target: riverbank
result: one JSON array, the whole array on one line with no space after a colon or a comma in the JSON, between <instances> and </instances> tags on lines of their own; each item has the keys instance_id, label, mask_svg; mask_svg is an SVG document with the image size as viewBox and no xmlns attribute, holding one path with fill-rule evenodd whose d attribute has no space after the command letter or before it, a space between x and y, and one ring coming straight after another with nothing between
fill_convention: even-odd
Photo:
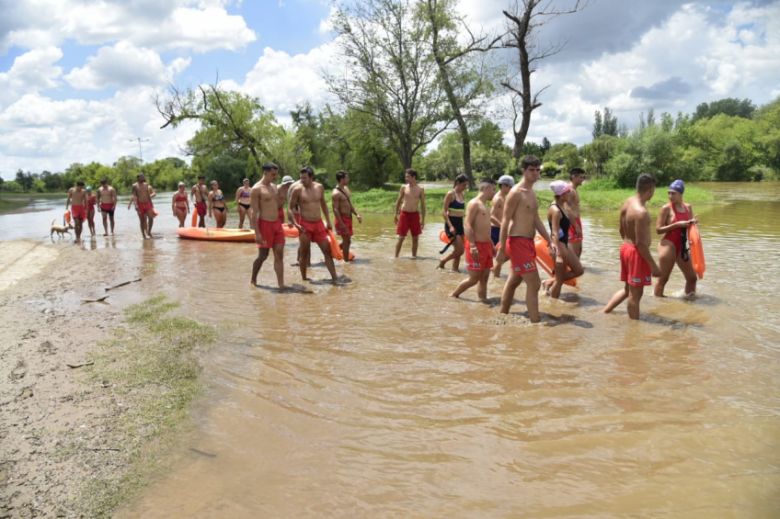
<instances>
[{"instance_id":1,"label":"riverbank","mask_svg":"<svg viewBox=\"0 0 780 519\"><path fill-rule=\"evenodd\" d=\"M178 432L187 427L188 406L199 390L196 350L207 347L213 340L214 330L174 315L176 304L159 295L148 300L145 294L160 289L134 267L123 266L116 249L105 249L86 255L82 249L65 244L51 245L27 241L0 241L0 303L5 325L0 332L0 364L5 372L0 381L0 517L108 517L120 503L134 496L165 461L164 452Z\"/></svg>"}]
</instances>

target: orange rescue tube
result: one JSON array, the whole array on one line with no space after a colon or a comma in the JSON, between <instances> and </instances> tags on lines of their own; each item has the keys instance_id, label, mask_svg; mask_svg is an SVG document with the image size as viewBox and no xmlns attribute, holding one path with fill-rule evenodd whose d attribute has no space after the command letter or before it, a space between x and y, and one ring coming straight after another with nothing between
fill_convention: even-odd
<instances>
[{"instance_id":1,"label":"orange rescue tube","mask_svg":"<svg viewBox=\"0 0 780 519\"><path fill-rule=\"evenodd\" d=\"M695 223L688 226L688 238L691 262L693 269L696 273L699 279L703 279L706 267L701 237L699 233L697 225Z\"/></svg>"},{"instance_id":2,"label":"orange rescue tube","mask_svg":"<svg viewBox=\"0 0 780 519\"><path fill-rule=\"evenodd\" d=\"M191 220L191 227L196 227L198 223L198 213L196 208L193 208L193 210Z\"/></svg>"},{"instance_id":3,"label":"orange rescue tube","mask_svg":"<svg viewBox=\"0 0 780 519\"><path fill-rule=\"evenodd\" d=\"M445 230L441 230L439 236L440 241L444 243L445 244L450 244L450 239L447 235Z\"/></svg>"},{"instance_id":4,"label":"orange rescue tube","mask_svg":"<svg viewBox=\"0 0 780 519\"><path fill-rule=\"evenodd\" d=\"M331 255L335 260L344 260L343 252L337 239L337 238L332 230L328 230L328 239L330 247ZM350 251L349 257L351 262L355 259L354 253Z\"/></svg>"},{"instance_id":5,"label":"orange rescue tube","mask_svg":"<svg viewBox=\"0 0 780 519\"><path fill-rule=\"evenodd\" d=\"M299 235L299 230L295 227L289 224L283 224L282 226L283 228L284 236L290 238L297 238Z\"/></svg>"},{"instance_id":6,"label":"orange rescue tube","mask_svg":"<svg viewBox=\"0 0 780 519\"><path fill-rule=\"evenodd\" d=\"M547 273L551 276L554 276L554 270L555 264L553 259L550 255L548 249L548 242L540 234L536 234L534 240L535 247L538 265ZM577 283L576 278L565 280L564 284L574 287L576 287Z\"/></svg>"},{"instance_id":7,"label":"orange rescue tube","mask_svg":"<svg viewBox=\"0 0 780 519\"><path fill-rule=\"evenodd\" d=\"M68 210L66 210L63 216L64 221L66 225L70 225L71 223L71 212Z\"/></svg>"}]
</instances>

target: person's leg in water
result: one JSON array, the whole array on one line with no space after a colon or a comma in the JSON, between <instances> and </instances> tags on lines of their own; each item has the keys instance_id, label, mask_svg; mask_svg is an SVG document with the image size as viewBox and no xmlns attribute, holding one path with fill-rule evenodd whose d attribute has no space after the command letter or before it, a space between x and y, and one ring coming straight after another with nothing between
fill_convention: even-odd
<instances>
[{"instance_id":1,"label":"person's leg in water","mask_svg":"<svg viewBox=\"0 0 780 519\"><path fill-rule=\"evenodd\" d=\"M452 269L455 272L459 272L459 266L460 258L464 252L464 246L463 237L457 234L452 242L453 251L439 262L438 268L445 269L446 263L453 260Z\"/></svg>"},{"instance_id":2,"label":"person's leg in water","mask_svg":"<svg viewBox=\"0 0 780 519\"><path fill-rule=\"evenodd\" d=\"M541 284L541 283L538 271L534 271L522 275L522 279L526 282L526 303L529 319L533 323L538 323L540 320L540 316L538 308L538 294Z\"/></svg>"},{"instance_id":3,"label":"person's leg in water","mask_svg":"<svg viewBox=\"0 0 780 519\"><path fill-rule=\"evenodd\" d=\"M267 258L269 253L269 248L259 248L257 257L254 261L252 271L251 284L256 287L257 281L257 277L260 270L263 264ZM278 278L278 272L277 275Z\"/></svg>"},{"instance_id":4,"label":"person's leg in water","mask_svg":"<svg viewBox=\"0 0 780 519\"><path fill-rule=\"evenodd\" d=\"M146 228L146 217L145 213L140 213L139 211L138 215L139 219L139 224L143 239L147 239Z\"/></svg>"},{"instance_id":5,"label":"person's leg in water","mask_svg":"<svg viewBox=\"0 0 780 519\"><path fill-rule=\"evenodd\" d=\"M74 223L74 227L76 238L76 242L80 242L82 230L83 228L83 221L81 218L75 217L73 219Z\"/></svg>"},{"instance_id":6,"label":"person's leg in water","mask_svg":"<svg viewBox=\"0 0 780 519\"><path fill-rule=\"evenodd\" d=\"M309 266L310 252L310 246L311 242L309 236L303 231L299 236L299 267L301 274L302 280L308 280L307 275L307 267Z\"/></svg>"},{"instance_id":7,"label":"person's leg in water","mask_svg":"<svg viewBox=\"0 0 780 519\"><path fill-rule=\"evenodd\" d=\"M508 314L510 308L513 301L515 292L517 288L523 280L523 276L513 270L509 274L502 291L500 313Z\"/></svg>"},{"instance_id":8,"label":"person's leg in water","mask_svg":"<svg viewBox=\"0 0 780 519\"><path fill-rule=\"evenodd\" d=\"M321 251L324 257L324 261L327 269L331 276L332 281L335 282L337 281L337 277L335 269L335 265L330 251L330 244L328 240L324 240L316 243Z\"/></svg>"},{"instance_id":9,"label":"person's leg in water","mask_svg":"<svg viewBox=\"0 0 780 519\"><path fill-rule=\"evenodd\" d=\"M278 243L273 245L274 261L274 268L277 279L279 289L285 289L284 280L284 268L283 261L284 243Z\"/></svg>"},{"instance_id":10,"label":"person's leg in water","mask_svg":"<svg viewBox=\"0 0 780 519\"><path fill-rule=\"evenodd\" d=\"M634 320L638 320L640 316L640 301L643 295L644 286L635 286L629 285L629 291L628 298L627 307L629 318Z\"/></svg>"},{"instance_id":11,"label":"person's leg in water","mask_svg":"<svg viewBox=\"0 0 780 519\"><path fill-rule=\"evenodd\" d=\"M115 210L112 210L109 214L110 228L110 232L112 236L114 233L115 219L114 221L115 215L114 217Z\"/></svg>"},{"instance_id":12,"label":"person's leg in water","mask_svg":"<svg viewBox=\"0 0 780 519\"><path fill-rule=\"evenodd\" d=\"M464 292L468 289L480 283L483 276L481 275L486 271L469 270L469 277L461 282L451 294L451 297L457 298Z\"/></svg>"},{"instance_id":13,"label":"person's leg in water","mask_svg":"<svg viewBox=\"0 0 780 519\"><path fill-rule=\"evenodd\" d=\"M419 242L419 235L412 235L412 258L416 259L417 258L417 254Z\"/></svg>"},{"instance_id":14,"label":"person's leg in water","mask_svg":"<svg viewBox=\"0 0 780 519\"><path fill-rule=\"evenodd\" d=\"M658 262L660 274L656 282L654 289L654 297L664 297L665 286L669 279L675 263L677 255L677 251L675 245L668 240L662 239L659 245L659 258Z\"/></svg>"},{"instance_id":15,"label":"person's leg in water","mask_svg":"<svg viewBox=\"0 0 780 519\"><path fill-rule=\"evenodd\" d=\"M104 232L103 236L107 236L108 234L108 215L106 210L101 210L102 222L104 230Z\"/></svg>"},{"instance_id":16,"label":"person's leg in water","mask_svg":"<svg viewBox=\"0 0 780 519\"><path fill-rule=\"evenodd\" d=\"M549 295L554 298L559 298L563 283L569 280L580 276L585 272L579 259L573 251L564 246L558 251L556 256L555 271L555 275L552 283L549 287Z\"/></svg>"},{"instance_id":17,"label":"person's leg in water","mask_svg":"<svg viewBox=\"0 0 780 519\"><path fill-rule=\"evenodd\" d=\"M349 253L351 244L351 237L347 235L342 237L341 249L345 263L350 261L349 257Z\"/></svg>"},{"instance_id":18,"label":"person's leg in water","mask_svg":"<svg viewBox=\"0 0 780 519\"><path fill-rule=\"evenodd\" d=\"M152 228L154 220L155 217L153 213L153 209L149 209L146 214L147 222L147 230L148 236L151 240L152 236Z\"/></svg>"},{"instance_id":19,"label":"person's leg in water","mask_svg":"<svg viewBox=\"0 0 780 519\"><path fill-rule=\"evenodd\" d=\"M685 277L685 296L690 297L694 296L696 292L697 280L697 276L693 268L690 258L687 261L682 259L679 255L677 258L677 265Z\"/></svg>"},{"instance_id":20,"label":"person's leg in water","mask_svg":"<svg viewBox=\"0 0 780 519\"><path fill-rule=\"evenodd\" d=\"M615 308L628 298L629 292L629 286L626 282L624 288L618 291L612 296L610 300L604 308L602 313L608 313L612 312Z\"/></svg>"},{"instance_id":21,"label":"person's leg in water","mask_svg":"<svg viewBox=\"0 0 780 519\"><path fill-rule=\"evenodd\" d=\"M94 210L90 212L88 212L88 226L90 231L90 235L93 236L95 235Z\"/></svg>"},{"instance_id":22,"label":"person's leg in water","mask_svg":"<svg viewBox=\"0 0 780 519\"><path fill-rule=\"evenodd\" d=\"M404 241L406 236L404 235L398 235L398 236L395 249L395 257L398 258Z\"/></svg>"}]
</instances>

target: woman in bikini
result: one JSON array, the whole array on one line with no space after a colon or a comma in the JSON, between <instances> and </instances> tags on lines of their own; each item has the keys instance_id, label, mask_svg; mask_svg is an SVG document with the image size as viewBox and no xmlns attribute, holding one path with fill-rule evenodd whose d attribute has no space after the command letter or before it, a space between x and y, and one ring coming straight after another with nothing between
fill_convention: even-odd
<instances>
[{"instance_id":1,"label":"woman in bikini","mask_svg":"<svg viewBox=\"0 0 780 519\"><path fill-rule=\"evenodd\" d=\"M443 269L450 260L452 260L452 270L459 273L459 265L460 259L464 252L464 238L465 232L464 228L465 206L465 192L468 186L468 176L461 174L454 180L454 188L447 193L443 202L443 214L445 222L445 232L454 250L439 262L438 268Z\"/></svg>"},{"instance_id":2,"label":"woman in bikini","mask_svg":"<svg viewBox=\"0 0 780 519\"><path fill-rule=\"evenodd\" d=\"M188 194L185 192L186 186L184 182L178 182L178 191L175 192L172 198L172 209L173 215L177 217L179 221L179 227L184 227L187 214L190 212Z\"/></svg>"},{"instance_id":3,"label":"woman in bikini","mask_svg":"<svg viewBox=\"0 0 780 519\"><path fill-rule=\"evenodd\" d=\"M91 236L95 236L95 227L94 218L96 210L97 196L93 193L91 185L86 187L87 197L87 221Z\"/></svg>"},{"instance_id":4,"label":"woman in bikini","mask_svg":"<svg viewBox=\"0 0 780 519\"><path fill-rule=\"evenodd\" d=\"M660 274L654 289L654 296L659 297L664 297L664 288L676 263L686 279L685 294L688 298L695 294L697 278L692 266L688 252L687 241L687 231L690 224L697 223L691 206L683 202L684 182L679 179L671 183L668 190L669 203L663 206L658 217L656 229L657 234L664 236L658 244Z\"/></svg>"},{"instance_id":5,"label":"woman in bikini","mask_svg":"<svg viewBox=\"0 0 780 519\"><path fill-rule=\"evenodd\" d=\"M211 190L208 194L209 212L209 217L216 219L216 228L223 228L225 225L227 217L227 208L222 190L220 189L217 181L213 180L211 183Z\"/></svg>"},{"instance_id":6,"label":"woman in bikini","mask_svg":"<svg viewBox=\"0 0 780 519\"><path fill-rule=\"evenodd\" d=\"M253 228L253 217L251 207L251 191L250 180L247 178L243 178L243 185L238 188L236 192L236 202L239 215L239 229L243 229L243 224L246 216L248 219L250 228Z\"/></svg>"},{"instance_id":7,"label":"woman in bikini","mask_svg":"<svg viewBox=\"0 0 780 519\"><path fill-rule=\"evenodd\" d=\"M548 209L548 223L550 231L551 244L555 246L556 253L555 258L554 277L545 281L543 285L548 295L554 298L559 297L563 283L568 280L582 275L584 271L578 256L568 245L569 233L572 224L563 208L569 199L572 188L570 184L559 179L550 183L550 188L553 192L555 199Z\"/></svg>"}]
</instances>

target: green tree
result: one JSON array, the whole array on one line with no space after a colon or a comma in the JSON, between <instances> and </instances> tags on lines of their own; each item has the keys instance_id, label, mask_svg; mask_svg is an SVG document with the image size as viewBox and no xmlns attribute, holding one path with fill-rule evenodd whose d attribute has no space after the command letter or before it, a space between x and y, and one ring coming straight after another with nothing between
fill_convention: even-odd
<instances>
[{"instance_id":1,"label":"green tree","mask_svg":"<svg viewBox=\"0 0 780 519\"><path fill-rule=\"evenodd\" d=\"M714 117L715 115L722 114L749 119L752 117L756 107L748 98L741 100L734 98L725 98L709 103L704 102L698 105L692 118L694 122L701 119Z\"/></svg>"},{"instance_id":2,"label":"green tree","mask_svg":"<svg viewBox=\"0 0 780 519\"><path fill-rule=\"evenodd\" d=\"M338 6L334 19L334 27L349 69L348 73L326 77L330 89L346 107L368 114L376 128L384 133L396 152L404 168L411 167L414 157L440 134L451 120L445 95L439 86L436 65L425 37L426 28L421 17L415 15L410 0L366 0L352 4Z\"/></svg>"}]
</instances>

